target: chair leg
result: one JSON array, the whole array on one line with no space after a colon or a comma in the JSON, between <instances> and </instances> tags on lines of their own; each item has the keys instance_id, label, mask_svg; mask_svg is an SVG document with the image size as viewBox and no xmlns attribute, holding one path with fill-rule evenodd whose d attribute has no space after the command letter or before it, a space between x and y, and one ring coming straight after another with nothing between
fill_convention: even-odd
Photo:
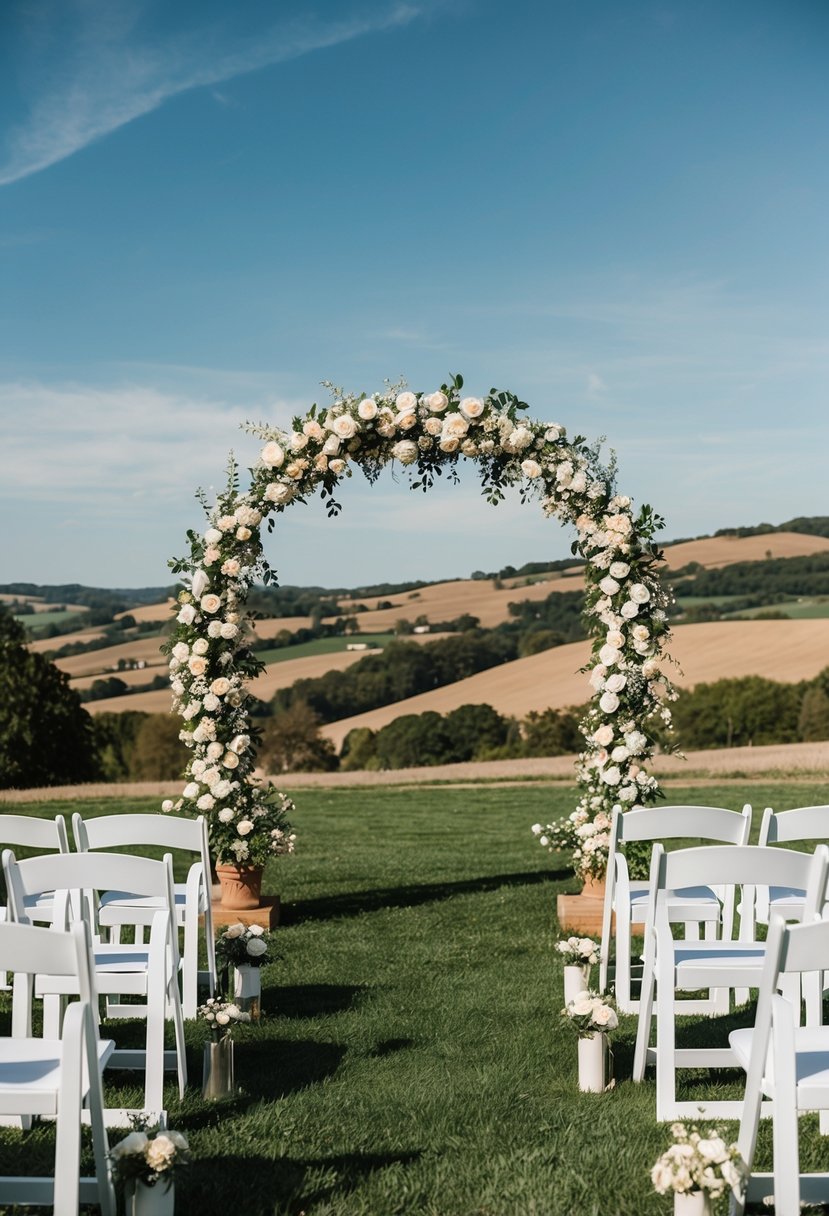
<instances>
[{"instance_id":1,"label":"chair leg","mask_svg":"<svg viewBox=\"0 0 829 1216\"><path fill-rule=\"evenodd\" d=\"M775 1216L800 1216L800 1189L794 1029L791 1010L782 999L774 1005L772 1028L772 1047L775 1070L775 1088L773 1118L773 1135Z\"/></svg>"},{"instance_id":2,"label":"chair leg","mask_svg":"<svg viewBox=\"0 0 829 1216\"><path fill-rule=\"evenodd\" d=\"M82 1040L85 1006L80 1003L72 1006L66 1016L61 1053L61 1073L58 1097L54 1181L54 1216L77 1216L79 1209L81 1130L82 1085Z\"/></svg>"},{"instance_id":3,"label":"chair leg","mask_svg":"<svg viewBox=\"0 0 829 1216\"><path fill-rule=\"evenodd\" d=\"M97 1053L98 1038L94 1012L90 1009L84 1023L89 1092L88 1101L95 1165L95 1171L98 1184L98 1200L101 1210L101 1216L115 1216L116 1211L115 1196L109 1157L109 1144L103 1116L103 1100L102 1085Z\"/></svg>"},{"instance_id":4,"label":"chair leg","mask_svg":"<svg viewBox=\"0 0 829 1216\"><path fill-rule=\"evenodd\" d=\"M177 1072L179 1084L179 1095L183 1099L187 1083L187 1070L183 1015L182 1007L178 999L178 993L174 976L171 983L172 991L168 993L170 998L168 1007L173 1019L176 1045Z\"/></svg>"},{"instance_id":5,"label":"chair leg","mask_svg":"<svg viewBox=\"0 0 829 1216\"><path fill-rule=\"evenodd\" d=\"M617 1007L623 1012L635 1012L631 994L631 924L623 912L617 912L616 945L616 962L614 982Z\"/></svg>"},{"instance_id":6,"label":"chair leg","mask_svg":"<svg viewBox=\"0 0 829 1216\"><path fill-rule=\"evenodd\" d=\"M648 1049L653 1018L654 992L654 972L652 951L646 946L644 969L640 999L632 1080L637 1083L644 1080L648 1054Z\"/></svg>"},{"instance_id":7,"label":"chair leg","mask_svg":"<svg viewBox=\"0 0 829 1216\"><path fill-rule=\"evenodd\" d=\"M662 967L657 981L656 1048L656 1121L665 1121L675 1117L676 1097L676 1072L675 997L673 984Z\"/></svg>"}]
</instances>

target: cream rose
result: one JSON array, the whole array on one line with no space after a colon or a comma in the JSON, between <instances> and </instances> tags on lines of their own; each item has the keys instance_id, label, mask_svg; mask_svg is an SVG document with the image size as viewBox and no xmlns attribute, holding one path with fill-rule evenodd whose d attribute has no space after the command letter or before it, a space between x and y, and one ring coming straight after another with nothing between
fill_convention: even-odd
<instances>
[{"instance_id":1,"label":"cream rose","mask_svg":"<svg viewBox=\"0 0 829 1216\"><path fill-rule=\"evenodd\" d=\"M277 441L270 441L264 447L261 454L261 460L263 464L270 468L276 468L281 467L285 459L285 453L283 448Z\"/></svg>"},{"instance_id":2,"label":"cream rose","mask_svg":"<svg viewBox=\"0 0 829 1216\"><path fill-rule=\"evenodd\" d=\"M283 505L288 503L294 497L294 487L288 483L280 482L273 482L268 485L265 490L265 498L269 501L277 505Z\"/></svg>"},{"instance_id":3,"label":"cream rose","mask_svg":"<svg viewBox=\"0 0 829 1216\"><path fill-rule=\"evenodd\" d=\"M602 695L599 701L599 705L603 713L613 713L619 708L619 697L614 693L606 690Z\"/></svg>"},{"instance_id":4,"label":"cream rose","mask_svg":"<svg viewBox=\"0 0 829 1216\"><path fill-rule=\"evenodd\" d=\"M341 414L332 420L329 424L330 429L340 440L348 440L354 437L357 433L359 429L358 425L354 418L348 414Z\"/></svg>"},{"instance_id":5,"label":"cream rose","mask_svg":"<svg viewBox=\"0 0 829 1216\"><path fill-rule=\"evenodd\" d=\"M413 441L407 440L401 440L394 445L391 453L393 458L399 460L402 464L407 465L412 463L417 459L418 453L418 447Z\"/></svg>"},{"instance_id":6,"label":"cream rose","mask_svg":"<svg viewBox=\"0 0 829 1216\"><path fill-rule=\"evenodd\" d=\"M449 403L448 395L441 391L437 391L426 397L426 403L429 409L433 413L441 413L446 409Z\"/></svg>"},{"instance_id":7,"label":"cream rose","mask_svg":"<svg viewBox=\"0 0 829 1216\"><path fill-rule=\"evenodd\" d=\"M193 656L188 661L188 667L192 675L197 677L202 675L206 672L207 666L207 662L205 658L201 656Z\"/></svg>"},{"instance_id":8,"label":"cream rose","mask_svg":"<svg viewBox=\"0 0 829 1216\"><path fill-rule=\"evenodd\" d=\"M542 472L541 466L537 461L528 458L523 461L521 465L522 472L529 478L536 478L540 476Z\"/></svg>"},{"instance_id":9,"label":"cream rose","mask_svg":"<svg viewBox=\"0 0 829 1216\"><path fill-rule=\"evenodd\" d=\"M463 438L468 433L469 425L468 420L458 413L453 413L445 416L443 421L442 434L445 437Z\"/></svg>"},{"instance_id":10,"label":"cream rose","mask_svg":"<svg viewBox=\"0 0 829 1216\"><path fill-rule=\"evenodd\" d=\"M230 690L231 686L230 681L224 677L219 677L212 682L210 686L210 691L216 696L223 696Z\"/></svg>"},{"instance_id":11,"label":"cream rose","mask_svg":"<svg viewBox=\"0 0 829 1216\"><path fill-rule=\"evenodd\" d=\"M200 601L200 607L203 612L213 614L217 612L221 607L221 600L218 595L211 593L202 597Z\"/></svg>"},{"instance_id":12,"label":"cream rose","mask_svg":"<svg viewBox=\"0 0 829 1216\"><path fill-rule=\"evenodd\" d=\"M430 436L435 437L441 434L443 425L440 419L433 417L428 417L424 422L424 429Z\"/></svg>"},{"instance_id":13,"label":"cream rose","mask_svg":"<svg viewBox=\"0 0 829 1216\"><path fill-rule=\"evenodd\" d=\"M415 412L417 405L417 399L414 393L410 391L404 391L397 395L395 400L395 404L398 414Z\"/></svg>"},{"instance_id":14,"label":"cream rose","mask_svg":"<svg viewBox=\"0 0 829 1216\"><path fill-rule=\"evenodd\" d=\"M485 408L484 403L480 398L474 397L466 397L461 400L459 404L459 410L466 418L471 420L479 418L483 413Z\"/></svg>"},{"instance_id":15,"label":"cream rose","mask_svg":"<svg viewBox=\"0 0 829 1216\"><path fill-rule=\"evenodd\" d=\"M448 454L456 452L460 445L460 441L458 438L451 436L442 436L438 445L440 450Z\"/></svg>"},{"instance_id":16,"label":"cream rose","mask_svg":"<svg viewBox=\"0 0 829 1216\"><path fill-rule=\"evenodd\" d=\"M325 442L322 451L327 456L335 456L339 453L341 445L340 438L336 435L330 435Z\"/></svg>"},{"instance_id":17,"label":"cream rose","mask_svg":"<svg viewBox=\"0 0 829 1216\"><path fill-rule=\"evenodd\" d=\"M628 592L631 601L639 605L647 603L651 597L650 592L644 584L640 583L636 583L631 585Z\"/></svg>"},{"instance_id":18,"label":"cream rose","mask_svg":"<svg viewBox=\"0 0 829 1216\"><path fill-rule=\"evenodd\" d=\"M323 439L324 431L318 421L312 419L305 422L303 426L303 433L308 437L317 441Z\"/></svg>"},{"instance_id":19,"label":"cream rose","mask_svg":"<svg viewBox=\"0 0 829 1216\"><path fill-rule=\"evenodd\" d=\"M358 405L357 409L359 417L365 421L373 420L377 415L378 411L378 407L375 401L370 398L364 398Z\"/></svg>"}]
</instances>

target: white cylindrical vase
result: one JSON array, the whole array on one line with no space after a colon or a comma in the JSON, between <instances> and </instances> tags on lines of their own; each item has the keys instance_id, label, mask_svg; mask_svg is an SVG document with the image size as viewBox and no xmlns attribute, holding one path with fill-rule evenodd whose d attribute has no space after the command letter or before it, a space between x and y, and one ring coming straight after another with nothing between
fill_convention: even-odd
<instances>
[{"instance_id":1,"label":"white cylindrical vase","mask_svg":"<svg viewBox=\"0 0 829 1216\"><path fill-rule=\"evenodd\" d=\"M597 1032L589 1036L578 1038L578 1066L579 1088L582 1092L603 1093L607 1086L606 1069L606 1034Z\"/></svg>"},{"instance_id":2,"label":"white cylindrical vase","mask_svg":"<svg viewBox=\"0 0 829 1216\"><path fill-rule=\"evenodd\" d=\"M125 1195L127 1216L174 1216L175 1200L174 1182L167 1186L161 1181L150 1187L138 1178L126 1184Z\"/></svg>"},{"instance_id":3,"label":"white cylindrical vase","mask_svg":"<svg viewBox=\"0 0 829 1216\"><path fill-rule=\"evenodd\" d=\"M572 1002L576 997L587 989L589 977L589 965L574 965L564 965L564 1000L565 1006Z\"/></svg>"},{"instance_id":4,"label":"white cylindrical vase","mask_svg":"<svg viewBox=\"0 0 829 1216\"><path fill-rule=\"evenodd\" d=\"M250 1013L251 1020L258 1022L261 1016L261 969L248 964L236 964L234 968L234 999L242 1011Z\"/></svg>"},{"instance_id":5,"label":"white cylindrical vase","mask_svg":"<svg viewBox=\"0 0 829 1216\"><path fill-rule=\"evenodd\" d=\"M713 1212L712 1200L709 1193L701 1190L674 1194L674 1216L712 1216Z\"/></svg>"}]
</instances>

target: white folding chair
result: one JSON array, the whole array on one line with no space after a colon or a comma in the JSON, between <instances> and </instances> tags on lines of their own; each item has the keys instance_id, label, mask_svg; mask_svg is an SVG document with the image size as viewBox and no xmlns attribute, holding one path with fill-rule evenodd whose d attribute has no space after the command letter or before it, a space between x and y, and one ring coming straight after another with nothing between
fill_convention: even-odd
<instances>
[{"instance_id":1,"label":"white folding chair","mask_svg":"<svg viewBox=\"0 0 829 1216\"><path fill-rule=\"evenodd\" d=\"M55 923L60 926L73 916L90 920L94 901L87 897L111 886L161 901L152 919L149 944L101 944L91 924L96 989L101 995L144 997L143 1003L107 1003L106 1014L113 1018L147 1018L146 1043L144 1050L114 1050L110 1067L145 1070L145 1102L140 1112L148 1121L164 1122L163 1083L165 1068L177 1069L180 1095L184 1094L187 1078L183 1020L178 982L178 942L170 911L173 902L171 860L168 854L163 861L127 855L86 853L37 857L18 862L8 849L2 853L11 913L17 922L26 923L25 898L47 889L55 890ZM35 994L44 998L44 1034L55 1035L66 998L77 990L63 977L38 974ZM107 1108L105 1114L109 1126L128 1126L136 1111ZM174 1023L176 1051L164 1051L165 1020L169 1016Z\"/></svg>"},{"instance_id":2,"label":"white folding chair","mask_svg":"<svg viewBox=\"0 0 829 1216\"><path fill-rule=\"evenodd\" d=\"M76 848L81 852L110 849L156 846L167 849L178 849L198 854L199 859L190 866L186 883L174 885L176 924L183 929L182 964L182 1005L185 1018L195 1018L198 1005L198 984L205 983L211 996L215 993L216 972L207 827L203 815L195 819L167 814L117 814L84 819L77 812L72 819ZM158 903L127 891L111 889L101 894L98 914L100 927L112 928L111 940L120 940L120 926L133 925L140 934L141 927L150 924ZM207 970L200 973L198 964L200 916L203 920Z\"/></svg>"},{"instance_id":3,"label":"white folding chair","mask_svg":"<svg viewBox=\"0 0 829 1216\"><path fill-rule=\"evenodd\" d=\"M829 841L829 805L797 808L776 813L769 806L765 809L760 829L759 844L763 846L808 841ZM771 915L776 913L786 920L800 920L804 907L805 891L775 884L769 887L760 887L756 893L755 918L760 923L768 923Z\"/></svg>"},{"instance_id":4,"label":"white folding chair","mask_svg":"<svg viewBox=\"0 0 829 1216\"><path fill-rule=\"evenodd\" d=\"M44 819L39 817L3 813L0 817L0 848L28 848L40 853L60 852L66 854L69 850L65 818L59 814L53 819ZM50 892L29 901L27 908L30 921L48 924L52 922L52 893ZM7 908L0 908L0 921L7 919Z\"/></svg>"},{"instance_id":5,"label":"white folding chair","mask_svg":"<svg viewBox=\"0 0 829 1216\"><path fill-rule=\"evenodd\" d=\"M637 1033L633 1080L642 1081L648 1061L656 1063L657 1119L661 1121L693 1116L740 1118L742 1102L724 1100L677 1100L676 1069L735 1067L736 1059L730 1047L676 1049L676 1017L684 1013L688 1003L677 1000L677 992L714 988L747 989L758 986L764 965L765 941L729 940L683 941L673 939L666 905L668 891L702 882L742 885L744 903L755 885L777 881L807 890L805 916L812 917L823 904L829 865L829 849L819 845L814 855L754 846L711 846L666 853L660 844L654 846L651 870L652 899L645 941L645 959L639 1022ZM656 990L656 1047L648 1047L654 1014L654 986Z\"/></svg>"},{"instance_id":6,"label":"white folding chair","mask_svg":"<svg viewBox=\"0 0 829 1216\"><path fill-rule=\"evenodd\" d=\"M63 977L74 986L81 999L68 1009L61 1033L57 1038L32 1038L30 1034L0 1037L0 1115L5 1121L38 1117L56 1120L56 1145L53 1177L12 1176L0 1178L0 1200L3 1204L52 1205L56 1216L77 1216L80 1202L100 1205L103 1216L115 1216L115 1200L107 1156L108 1146L103 1117L101 1070L111 1055L114 1044L98 1039L93 1009L96 997L90 968L88 927L81 923L66 932L6 922L0 925L0 966L15 973L16 998L22 1001L31 996L33 975L40 972ZM91 1122L96 1178L80 1177L81 1123L85 1112Z\"/></svg>"},{"instance_id":7,"label":"white folding chair","mask_svg":"<svg viewBox=\"0 0 829 1216\"><path fill-rule=\"evenodd\" d=\"M746 1201L758 1201L769 1194L773 1182L775 1216L799 1216L801 1201L829 1203L829 1173L801 1175L799 1162L798 1113L808 1111L821 1111L821 1131L829 1131L829 1027L820 1024L799 1026L799 1011L778 990L789 977L801 978L829 967L829 922L821 920L790 926L773 913L768 935L765 964L760 982L755 1027L732 1032L728 1040L738 1064L746 1071L746 1087L738 1144L750 1173L745 1201L735 1201L731 1211L742 1216ZM770 1100L773 1123L773 1175L753 1173L759 1120L764 1096Z\"/></svg>"},{"instance_id":8,"label":"white folding chair","mask_svg":"<svg viewBox=\"0 0 829 1216\"><path fill-rule=\"evenodd\" d=\"M747 845L751 824L751 806L745 805L741 813L718 807L673 805L623 812L619 806L614 808L611 827L602 932L599 990L604 993L608 987L613 918L615 913L615 964L614 983L617 1006L622 1012L638 1012L640 1003L631 994L632 969L631 938L633 925L644 925L647 919L649 884L647 880L631 880L627 860L621 846L626 842L688 839ZM734 912L734 888L730 885L717 892L706 881L698 886L669 892L666 903L669 921L684 923L686 940L698 940L700 924L704 924L706 938L716 937L721 925L723 938L731 938ZM729 995L725 992L697 1002L688 1012L713 1013L722 1011Z\"/></svg>"}]
</instances>

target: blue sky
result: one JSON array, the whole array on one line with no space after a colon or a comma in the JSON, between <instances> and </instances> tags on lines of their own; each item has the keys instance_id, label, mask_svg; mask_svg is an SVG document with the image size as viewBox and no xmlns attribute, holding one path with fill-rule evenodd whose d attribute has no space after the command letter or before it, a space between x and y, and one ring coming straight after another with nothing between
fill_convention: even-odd
<instances>
[{"instance_id":1,"label":"blue sky","mask_svg":"<svg viewBox=\"0 0 829 1216\"><path fill-rule=\"evenodd\" d=\"M77 582L126 587L169 582L166 562L200 518L193 489L220 484L228 449L251 464L258 445L238 428L248 417L282 423L323 396L322 378L365 392L401 375L425 391L460 370L472 392L507 386L529 401L531 414L608 443L618 452L620 489L666 515L666 538L826 511L829 353L829 7L820 0L641 1L637 0L371 0L229 4L215 0L7 0L0 9L0 432L3 455L0 581ZM389 473L372 488L357 475L341 496L345 514L329 522L319 501L286 512L269 543L269 556L284 583L355 585L369 581L447 577L568 554L571 536L530 506L483 504L471 469L458 488L413 495Z\"/></svg>"}]
</instances>

